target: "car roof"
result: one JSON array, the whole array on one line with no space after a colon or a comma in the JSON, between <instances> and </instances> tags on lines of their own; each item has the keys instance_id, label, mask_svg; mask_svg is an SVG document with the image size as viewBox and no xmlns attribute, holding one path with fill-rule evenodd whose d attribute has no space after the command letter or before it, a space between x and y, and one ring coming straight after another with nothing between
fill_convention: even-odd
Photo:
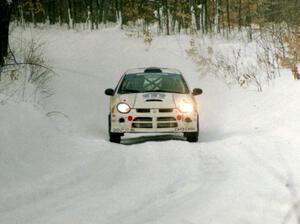
<instances>
[{"instance_id":1,"label":"car roof","mask_svg":"<svg viewBox=\"0 0 300 224\"><path fill-rule=\"evenodd\" d=\"M125 72L125 75L129 74L146 73L170 73L175 74L182 75L182 74L178 69L170 68L152 67L143 67L139 68L135 68L129 69Z\"/></svg>"}]
</instances>

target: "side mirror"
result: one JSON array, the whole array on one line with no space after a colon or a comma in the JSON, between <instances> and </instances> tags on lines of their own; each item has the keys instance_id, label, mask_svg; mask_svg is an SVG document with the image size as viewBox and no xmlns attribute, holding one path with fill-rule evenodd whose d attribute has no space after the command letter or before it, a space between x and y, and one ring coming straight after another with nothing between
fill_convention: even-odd
<instances>
[{"instance_id":1,"label":"side mirror","mask_svg":"<svg viewBox=\"0 0 300 224\"><path fill-rule=\"evenodd\" d=\"M199 88L194 88L196 89L193 89L192 95L196 96L197 95L201 95L203 92L203 90Z\"/></svg>"},{"instance_id":2,"label":"side mirror","mask_svg":"<svg viewBox=\"0 0 300 224\"><path fill-rule=\"evenodd\" d=\"M115 92L113 89L110 88L105 90L105 94L109 96L113 96Z\"/></svg>"}]
</instances>

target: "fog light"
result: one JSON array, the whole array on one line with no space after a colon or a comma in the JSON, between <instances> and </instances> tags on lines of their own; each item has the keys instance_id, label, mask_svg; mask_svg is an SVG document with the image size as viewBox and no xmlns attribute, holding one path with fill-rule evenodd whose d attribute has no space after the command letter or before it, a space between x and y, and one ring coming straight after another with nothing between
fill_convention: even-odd
<instances>
[{"instance_id":1,"label":"fog light","mask_svg":"<svg viewBox=\"0 0 300 224\"><path fill-rule=\"evenodd\" d=\"M192 119L188 117L186 119L185 117L185 122L189 123L192 122Z\"/></svg>"}]
</instances>

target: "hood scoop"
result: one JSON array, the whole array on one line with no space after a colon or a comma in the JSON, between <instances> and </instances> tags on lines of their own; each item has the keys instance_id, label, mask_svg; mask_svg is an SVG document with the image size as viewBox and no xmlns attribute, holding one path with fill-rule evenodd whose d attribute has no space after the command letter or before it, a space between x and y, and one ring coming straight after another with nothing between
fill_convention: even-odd
<instances>
[{"instance_id":1,"label":"hood scoop","mask_svg":"<svg viewBox=\"0 0 300 224\"><path fill-rule=\"evenodd\" d=\"M175 106L173 94L167 93L162 93L159 92L155 93L146 93L128 94L129 96L133 95L135 96L135 100L133 105L131 106L134 108L141 108L145 109L158 108L162 109L169 108L175 108Z\"/></svg>"},{"instance_id":2,"label":"hood scoop","mask_svg":"<svg viewBox=\"0 0 300 224\"><path fill-rule=\"evenodd\" d=\"M146 102L162 102L164 100L160 99L147 99Z\"/></svg>"}]
</instances>

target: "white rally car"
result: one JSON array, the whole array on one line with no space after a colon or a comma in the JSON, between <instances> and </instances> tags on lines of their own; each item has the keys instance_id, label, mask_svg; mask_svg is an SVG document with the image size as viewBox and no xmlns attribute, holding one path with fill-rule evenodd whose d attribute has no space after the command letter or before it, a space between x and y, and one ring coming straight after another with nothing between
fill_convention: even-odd
<instances>
[{"instance_id":1,"label":"white rally car","mask_svg":"<svg viewBox=\"0 0 300 224\"><path fill-rule=\"evenodd\" d=\"M120 143L121 137L126 133L183 133L188 142L198 142L199 126L197 104L194 96L202 94L202 90L197 88L190 91L180 71L174 69L170 69L150 67L151 68L142 68L129 70L123 75L115 89L106 89L105 94L111 96L110 103L110 113L108 118L109 124L109 136L111 142Z\"/></svg>"}]
</instances>

